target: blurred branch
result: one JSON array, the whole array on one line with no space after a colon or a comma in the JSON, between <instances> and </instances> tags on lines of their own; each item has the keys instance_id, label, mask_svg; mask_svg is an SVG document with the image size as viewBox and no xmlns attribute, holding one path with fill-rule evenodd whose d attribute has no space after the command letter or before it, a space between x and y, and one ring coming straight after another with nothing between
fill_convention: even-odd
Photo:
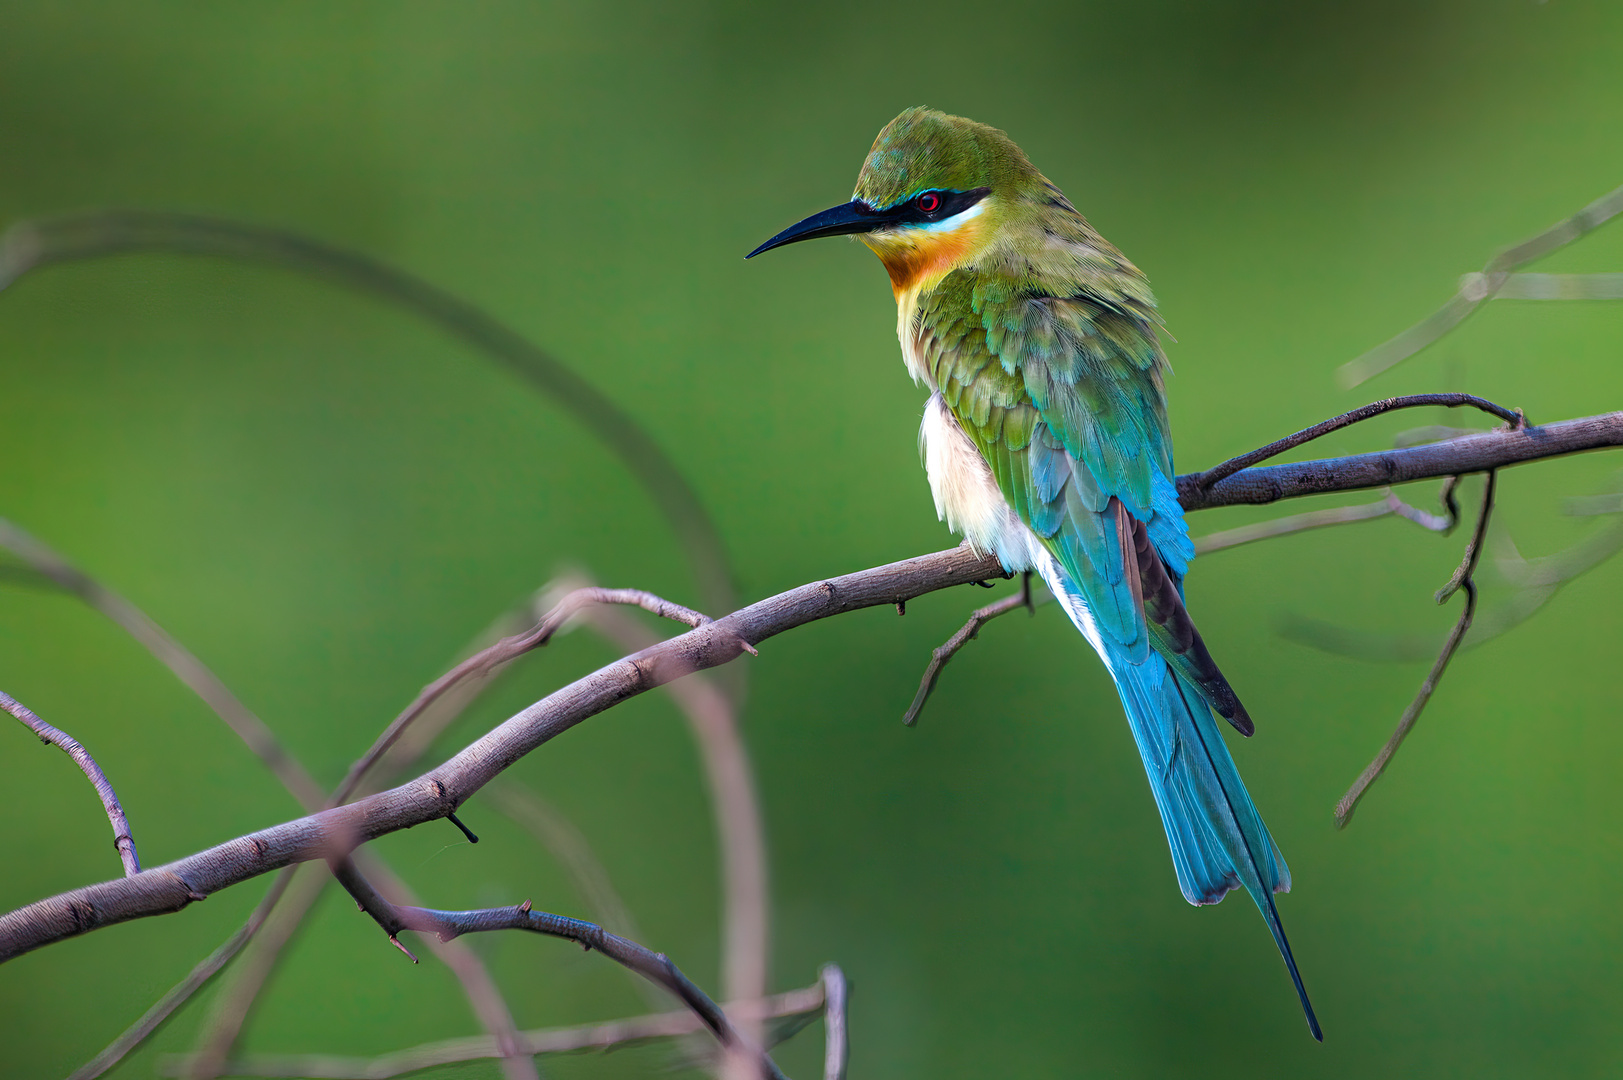
<instances>
[{"instance_id":1,"label":"blurred branch","mask_svg":"<svg viewBox=\"0 0 1623 1080\"><path fill-rule=\"evenodd\" d=\"M1514 278L1547 278L1555 275L1517 275L1512 272L1545 256L1596 229L1623 210L1623 187L1618 188L1526 241L1496 254L1479 274L1466 275L1456 293L1438 311L1388 341L1368 351L1338 368L1338 381L1349 389L1387 370L1435 342L1468 318L1483 301L1499 295ZM1517 290L1538 290L1543 283L1525 282L1514 285ZM1587 283L1586 287L1600 289L1609 287L1609 283ZM1620 275L1584 275L1612 280ZM1525 299L1557 298L1541 296L1518 296Z\"/></svg>"},{"instance_id":2,"label":"blurred branch","mask_svg":"<svg viewBox=\"0 0 1623 1080\"><path fill-rule=\"evenodd\" d=\"M211 954L194 967L187 977L170 990L132 1025L94 1058L70 1074L68 1080L91 1080L104 1074L161 1027L175 1011L231 961L253 939L288 887L299 867L289 866L280 871L247 922Z\"/></svg>"},{"instance_id":3,"label":"blurred branch","mask_svg":"<svg viewBox=\"0 0 1623 1080\"><path fill-rule=\"evenodd\" d=\"M1010 612L1023 608L1034 614L1037 603L1053 599L1045 588L1042 600L1034 600L1032 589L1032 573L1028 570L1022 574L1022 584L1019 592L975 610L964 625L943 644L935 649L923 675L916 695L903 717L904 725L911 726L915 724L922 709L930 697L945 666L968 642L976 638L981 628L988 622Z\"/></svg>"},{"instance_id":4,"label":"blurred branch","mask_svg":"<svg viewBox=\"0 0 1623 1080\"><path fill-rule=\"evenodd\" d=\"M1392 736L1337 804L1334 817L1336 828L1344 828L1350 821L1361 799L1375 780L1379 778L1419 718L1465 634L1470 628L1477 606L1477 591L1474 575L1481 553L1494 503L1497 472L1488 471L1476 526L1460 564L1446 585L1436 593L1435 601L1441 605L1457 591L1464 589L1465 603L1460 615L1417 694L1402 715Z\"/></svg>"},{"instance_id":5,"label":"blurred branch","mask_svg":"<svg viewBox=\"0 0 1623 1080\"><path fill-rule=\"evenodd\" d=\"M286 230L268 228L226 219L162 211L106 210L17 221L0 238L0 291L29 273L54 264L129 253L159 251L202 255L267 264L332 281L381 299L414 314L504 365L551 397L617 455L671 525L690 562L705 607L729 611L735 603L730 566L716 528L690 484L642 426L593 385L485 311L424 280L364 255Z\"/></svg>"},{"instance_id":6,"label":"blurred branch","mask_svg":"<svg viewBox=\"0 0 1623 1080\"><path fill-rule=\"evenodd\" d=\"M283 872L293 872L293 883L279 898L269 893L259 907L249 921L232 939L247 933L245 956L233 967L233 976L212 1002L196 1037L197 1050L191 1057L189 1077L199 1080L221 1076L224 1064L264 988L276 968L283 950L303 926L305 919L330 880L318 867L301 864ZM97 1060L111 1052L110 1046ZM139 1043L131 1041L128 1050Z\"/></svg>"},{"instance_id":7,"label":"blurred branch","mask_svg":"<svg viewBox=\"0 0 1623 1080\"><path fill-rule=\"evenodd\" d=\"M391 942L399 946L398 934L405 930L434 935L446 943L464 934L512 929L524 930L572 940L589 950L596 950L676 995L699 1017L726 1049L747 1054L757 1062L760 1075L771 1080L784 1080L769 1054L744 1038L715 1003L692 983L666 955L653 952L629 939L611 933L593 923L533 910L528 900L517 906L453 912L392 904L373 888L349 860L336 863L333 873L367 913L385 930Z\"/></svg>"},{"instance_id":8,"label":"blurred branch","mask_svg":"<svg viewBox=\"0 0 1623 1080\"><path fill-rule=\"evenodd\" d=\"M694 628L712 621L708 617L642 590L580 587L563 596L528 630L502 639L471 656L425 687L415 700L387 727L364 755L355 762L327 805L337 805L346 802L381 756L392 747L406 729L447 692L469 680L484 680L505 664L528 652L546 645L568 620L592 605L622 604L635 606Z\"/></svg>"},{"instance_id":9,"label":"blurred branch","mask_svg":"<svg viewBox=\"0 0 1623 1080\"><path fill-rule=\"evenodd\" d=\"M217 714L308 811L325 803L320 787L294 756L285 749L268 726L246 707L202 661L182 646L135 605L88 576L42 542L10 522L0 518L0 546L24 562L23 570L73 595L112 620L144 646ZM142 1017L74 1075L92 1078L112 1067L250 943L254 942L270 911L282 898L282 890L273 887L264 903L244 925ZM231 1044L217 1045L222 1038L234 1040L279 953L316 896L294 895L302 904L284 932L255 944L251 959L222 1001L232 1003L239 1011L219 1007L204 1039L213 1046L209 1058L223 1061ZM445 957L462 984L475 1011L497 1038L511 1040L512 1019L478 957L453 951ZM528 1059L509 1060L510 1080L526 1080L534 1074Z\"/></svg>"},{"instance_id":10,"label":"blurred branch","mask_svg":"<svg viewBox=\"0 0 1623 1080\"><path fill-rule=\"evenodd\" d=\"M1623 273L1560 274L1538 273L1516 273L1506 276L1491 299L1542 300L1602 300L1623 299ZM1462 276L1459 292L1468 296L1486 291L1492 285L1484 273L1473 273Z\"/></svg>"},{"instance_id":11,"label":"blurred branch","mask_svg":"<svg viewBox=\"0 0 1623 1080\"><path fill-rule=\"evenodd\" d=\"M238 967L235 981L216 1001L197 1041L197 1050L188 1057L189 1078L205 1080L228 1074L226 1062L259 996L278 963L281 953L299 929L330 878L325 872L302 876L299 889L291 890L273 918L270 928L254 940L250 953ZM477 954L460 941L443 942L430 938L427 945L457 978L477 1020L499 1050L504 1075L511 1080L534 1080L538 1075L533 1060L519 1048L516 1026L502 994ZM410 901L414 899L408 886L378 860L358 852L346 862L365 860L367 874L381 882L386 891Z\"/></svg>"},{"instance_id":12,"label":"blurred branch","mask_svg":"<svg viewBox=\"0 0 1623 1080\"><path fill-rule=\"evenodd\" d=\"M0 546L22 560L26 567L53 582L117 624L143 646L219 716L306 809L322 805L323 789L281 744L269 727L240 701L206 665L131 602L87 575L45 544L11 522L0 517Z\"/></svg>"},{"instance_id":13,"label":"blurred branch","mask_svg":"<svg viewBox=\"0 0 1623 1080\"><path fill-rule=\"evenodd\" d=\"M1434 515L1409 505L1388 490L1384 498L1376 502L1309 512L1208 534L1194 539L1195 553L1201 555L1250 543L1305 531L1398 515L1430 531L1447 532L1454 523L1446 516Z\"/></svg>"},{"instance_id":14,"label":"blurred branch","mask_svg":"<svg viewBox=\"0 0 1623 1080\"><path fill-rule=\"evenodd\" d=\"M766 993L768 977L769 943L768 857L756 784L731 701L706 677L693 677L671 683L664 687L686 717L704 768L717 837L723 899L721 923L721 983L724 998L753 1001ZM633 653L654 646L656 637L615 609L599 607L586 612L585 621L619 649Z\"/></svg>"},{"instance_id":15,"label":"blurred branch","mask_svg":"<svg viewBox=\"0 0 1623 1080\"><path fill-rule=\"evenodd\" d=\"M324 1055L248 1055L224 1062L226 1075L278 1078L314 1078L318 1080L382 1080L433 1067L498 1057L499 1051L490 1037L473 1037L429 1043L371 1058L344 1057ZM518 1032L520 1052L535 1055L614 1049L650 1040L680 1038L706 1029L704 1022L695 1012L684 1010L572 1027L538 1029ZM818 984L760 1000L730 1002L724 1007L728 1015L757 1021L813 1019L826 1011L830 964ZM189 1055L165 1060L160 1071L166 1076L188 1075ZM800 1030L799 1025L785 1028L789 1036Z\"/></svg>"},{"instance_id":16,"label":"blurred branch","mask_svg":"<svg viewBox=\"0 0 1623 1080\"><path fill-rule=\"evenodd\" d=\"M95 788L114 833L115 843L127 876L132 876L142 871L128 821L114 789L90 753L70 735L47 723L26 707L4 692L0 692L0 707L25 725L44 743L57 746L69 755Z\"/></svg>"}]
</instances>

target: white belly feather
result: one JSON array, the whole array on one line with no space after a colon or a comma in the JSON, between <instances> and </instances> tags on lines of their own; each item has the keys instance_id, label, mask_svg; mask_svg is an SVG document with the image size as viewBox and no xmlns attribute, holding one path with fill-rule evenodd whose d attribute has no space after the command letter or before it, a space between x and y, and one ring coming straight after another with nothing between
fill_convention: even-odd
<instances>
[{"instance_id":1,"label":"white belly feather","mask_svg":"<svg viewBox=\"0 0 1623 1080\"><path fill-rule=\"evenodd\" d=\"M996 554L1009 570L1024 570L1034 566L1036 539L1005 500L988 465L953 417L940 393L933 394L926 405L920 432L920 447L939 517L953 530L963 535L977 551Z\"/></svg>"},{"instance_id":2,"label":"white belly feather","mask_svg":"<svg viewBox=\"0 0 1623 1080\"><path fill-rule=\"evenodd\" d=\"M1011 508L996 483L993 472L952 415L939 391L926 404L920 431L920 447L939 518L964 537L979 552L994 553L1009 571L1035 569L1059 600L1078 629L1103 657L1105 651L1095 622L1083 598L1054 557Z\"/></svg>"}]
</instances>

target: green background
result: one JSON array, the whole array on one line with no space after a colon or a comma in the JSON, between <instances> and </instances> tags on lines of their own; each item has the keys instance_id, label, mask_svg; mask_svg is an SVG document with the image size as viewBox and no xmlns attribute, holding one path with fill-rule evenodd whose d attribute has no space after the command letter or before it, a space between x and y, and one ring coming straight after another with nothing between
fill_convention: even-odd
<instances>
[{"instance_id":1,"label":"green background","mask_svg":"<svg viewBox=\"0 0 1623 1080\"><path fill-rule=\"evenodd\" d=\"M915 456L922 394L901 371L884 272L860 246L812 243L745 264L741 254L798 217L844 200L875 131L902 108L921 102L1001 126L1152 279L1173 335L1171 409L1181 466L1196 469L1361 401L1401 392L1464 388L1557 420L1619 407L1620 305L1497 303L1423 356L1353 392L1337 389L1332 369L1434 309L1466 270L1623 182L1623 7L1558 1L1426 4L632 6L523 4L7 4L0 12L0 219L116 204L206 211L291 227L377 255L487 306L609 393L665 446L717 520L745 599L947 545ZM1603 565L1521 628L1460 656L1414 737L1346 833L1331 829L1330 807L1389 732L1425 669L1332 656L1280 639L1279 619L1294 612L1374 631L1441 634L1455 614L1431 605L1462 544L1390 519L1211 555L1193 570L1190 607L1259 726L1236 758L1296 877L1280 907L1327 1034L1314 1045L1260 919L1243 895L1210 910L1185 905L1109 679L1054 607L997 623L954 663L917 731L898 724L929 651L989 594L963 589L821 623L767 643L751 661L746 723L771 837L775 989L804 985L831 959L854 980L852 1076L1614 1076L1623 1063L1616 669L1623 563ZM0 296L0 511L130 598L201 655L327 784L473 635L564 566L698 603L673 536L625 470L578 424L523 382L396 309L275 270L185 257L136 256L42 271ZM60 595L0 589L0 686L82 740L111 774L152 866L296 814L296 805L204 707L116 627ZM684 723L666 699L649 695L592 721L515 767L586 832L651 944L715 987L718 889L708 808ZM61 1075L94 1053L239 924L264 890L257 880L184 911L63 942L0 967L0 1074ZM252 1051L371 1053L477 1030L446 970L406 964L342 896L328 895L271 986L244 1043ZM0 908L117 875L105 820L71 764L15 728L0 734ZM580 901L535 842L475 798L462 815L487 841L472 849L446 824L389 837L376 845L435 907L512 903L579 913ZM637 1013L644 1002L609 962L557 941L507 934L478 940L523 1027ZM1506 473L1498 529L1529 556L1559 550L1595 526L1561 515L1563 497L1608 489L1616 458L1594 454ZM440 741L437 761L510 712L611 657L580 633L526 662ZM546 1061L556 1077L657 1076L669 1059L647 1049ZM1614 226L1538 269L1623 271L1623 229ZM150 1076L159 1054L187 1049L206 1009L195 1003L116 1075ZM1369 424L1323 445L1325 453L1381 446L1431 413ZM817 1073L818 1027L782 1051L791 1076ZM1192 518L1197 534L1282 512L1229 509ZM1511 595L1486 572L1485 609ZM498 1076L486 1063L435 1075Z\"/></svg>"}]
</instances>

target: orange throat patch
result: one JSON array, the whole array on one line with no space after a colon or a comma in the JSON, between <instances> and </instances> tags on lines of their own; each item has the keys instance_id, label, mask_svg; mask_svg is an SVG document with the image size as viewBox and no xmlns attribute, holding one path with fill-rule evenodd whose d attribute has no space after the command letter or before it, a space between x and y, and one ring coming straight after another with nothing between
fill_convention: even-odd
<instances>
[{"instance_id":1,"label":"orange throat patch","mask_svg":"<svg viewBox=\"0 0 1623 1080\"><path fill-rule=\"evenodd\" d=\"M933 284L970 259L978 246L979 222L971 221L948 233L913 231L901 234L874 234L861 237L863 243L879 256L891 279L895 296L899 303L904 294L916 292Z\"/></svg>"}]
</instances>

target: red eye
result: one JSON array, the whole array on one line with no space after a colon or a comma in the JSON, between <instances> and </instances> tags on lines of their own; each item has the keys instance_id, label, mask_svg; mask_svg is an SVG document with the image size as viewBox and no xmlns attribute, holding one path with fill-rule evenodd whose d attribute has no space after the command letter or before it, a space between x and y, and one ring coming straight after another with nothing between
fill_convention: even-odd
<instances>
[{"instance_id":1,"label":"red eye","mask_svg":"<svg viewBox=\"0 0 1623 1080\"><path fill-rule=\"evenodd\" d=\"M934 192L926 192L917 197L915 201L916 205L920 211L926 214L932 214L940 208L942 201L940 195Z\"/></svg>"}]
</instances>

